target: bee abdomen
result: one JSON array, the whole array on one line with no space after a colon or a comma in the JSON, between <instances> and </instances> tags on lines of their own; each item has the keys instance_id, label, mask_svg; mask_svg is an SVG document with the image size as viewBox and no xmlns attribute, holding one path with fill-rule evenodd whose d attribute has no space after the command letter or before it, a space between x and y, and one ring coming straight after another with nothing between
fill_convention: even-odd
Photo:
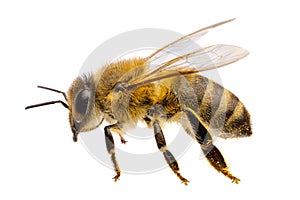
<instances>
[{"instance_id":1,"label":"bee abdomen","mask_svg":"<svg viewBox=\"0 0 300 200\"><path fill-rule=\"evenodd\" d=\"M226 119L225 124L223 128L222 134L218 135L223 138L243 137L250 136L252 135L250 119L250 116L247 110L241 101L238 101L234 110L231 116L227 118Z\"/></svg>"},{"instance_id":2,"label":"bee abdomen","mask_svg":"<svg viewBox=\"0 0 300 200\"><path fill-rule=\"evenodd\" d=\"M214 134L223 138L243 137L252 135L250 121L250 116L248 112L242 102L232 93L228 90L224 88L220 85L209 79L209 83L206 88L205 93L201 102L200 109L200 117L206 124L208 128L217 133Z\"/></svg>"}]
</instances>

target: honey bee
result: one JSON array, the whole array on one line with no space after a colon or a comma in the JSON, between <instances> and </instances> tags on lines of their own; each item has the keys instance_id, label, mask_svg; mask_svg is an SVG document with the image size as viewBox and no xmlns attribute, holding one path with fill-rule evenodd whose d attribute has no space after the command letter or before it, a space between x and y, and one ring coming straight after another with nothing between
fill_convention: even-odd
<instances>
[{"instance_id":1,"label":"honey bee","mask_svg":"<svg viewBox=\"0 0 300 200\"><path fill-rule=\"evenodd\" d=\"M235 20L231 19L204 28L182 37L156 51L147 57L137 57L113 62L107 65L96 73L86 74L75 79L67 93L46 87L38 86L40 88L62 93L67 103L60 100L47 102L26 107L25 109L59 103L69 110L69 121L73 136L73 141L76 142L79 133L97 129L105 119L110 124L104 128L106 147L112 161L116 174L113 179L117 181L121 174L115 152L115 147L112 132L119 135L122 143L127 143L123 137L127 130L136 126L137 122L142 121L150 128L154 130L154 134L158 149L162 152L166 162L182 182L186 185L189 181L180 174L178 163L172 153L168 150L161 126L164 123L179 122L186 132L199 143L204 155L212 166L227 177L233 182L237 183L241 180L231 174L223 156L213 142L212 136L215 135L224 139L250 136L252 134L249 114L242 102L232 93L217 83L199 74L201 72L225 66L235 62L247 56L248 52L242 48L232 45L218 44L196 49L189 49L188 45L190 40L197 40L211 29ZM175 53L181 49L181 54L174 58L169 57L170 52Z\"/></svg>"}]
</instances>

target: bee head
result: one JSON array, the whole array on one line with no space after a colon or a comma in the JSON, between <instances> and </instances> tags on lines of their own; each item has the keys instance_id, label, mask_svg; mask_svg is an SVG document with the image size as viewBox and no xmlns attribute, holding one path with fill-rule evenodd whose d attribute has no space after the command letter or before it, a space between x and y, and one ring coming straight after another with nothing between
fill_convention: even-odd
<instances>
[{"instance_id":1,"label":"bee head","mask_svg":"<svg viewBox=\"0 0 300 200\"><path fill-rule=\"evenodd\" d=\"M69 110L69 120L72 132L73 132L73 141L77 143L77 137L80 132L84 132L92 130L96 128L101 124L103 120L103 116L99 109L95 105L95 85L92 77L88 76L82 76L84 77L79 77L74 81L69 90L67 95L63 92L58 90L42 86L37 86L40 88L52 91L63 94L64 97L67 103L61 100L52 101L36 104L29 106L25 107L25 109L28 109L48 105L53 104L60 103Z\"/></svg>"},{"instance_id":2,"label":"bee head","mask_svg":"<svg viewBox=\"0 0 300 200\"><path fill-rule=\"evenodd\" d=\"M100 112L95 106L95 85L92 77L88 76L82 76L84 77L79 77L74 81L69 90L68 93L69 115L69 120L72 132L73 132L73 141L75 142L77 141L77 137L80 132L84 132L92 130L99 126L102 123L103 117Z\"/></svg>"}]
</instances>

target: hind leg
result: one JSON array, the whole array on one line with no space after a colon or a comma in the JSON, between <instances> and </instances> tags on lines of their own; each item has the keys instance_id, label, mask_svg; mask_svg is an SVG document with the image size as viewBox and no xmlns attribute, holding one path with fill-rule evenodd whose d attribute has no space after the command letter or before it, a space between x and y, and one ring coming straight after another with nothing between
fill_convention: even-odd
<instances>
[{"instance_id":1,"label":"hind leg","mask_svg":"<svg viewBox=\"0 0 300 200\"><path fill-rule=\"evenodd\" d=\"M222 173L227 177L233 181L231 182L239 183L240 179L237 178L230 173L227 165L224 158L221 153L218 149L212 142L212 138L210 134L206 129L199 121L195 116L194 114L188 111L189 112L186 112L188 119L191 124L193 130L192 130L195 136L197 141L200 145L203 152L209 162L217 171Z\"/></svg>"}]
</instances>

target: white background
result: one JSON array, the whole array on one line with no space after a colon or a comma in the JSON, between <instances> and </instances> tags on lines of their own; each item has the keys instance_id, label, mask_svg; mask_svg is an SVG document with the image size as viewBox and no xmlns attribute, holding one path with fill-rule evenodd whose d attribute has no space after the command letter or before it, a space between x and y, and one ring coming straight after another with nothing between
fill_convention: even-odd
<instances>
[{"instance_id":1,"label":"white background","mask_svg":"<svg viewBox=\"0 0 300 200\"><path fill-rule=\"evenodd\" d=\"M135 199L191 198L204 199L243 199L272 198L299 199L299 156L299 74L297 70L299 66L299 7L296 1L227 1L181 1L177 2L157 1L111 1L107 3L95 1L52 1L46 4L39 1L12 1L0 3L0 28L1 103L0 178L0 199L7 199L99 199L110 198ZM247 107L252 116L253 136L247 139L219 140L218 146L224 154L232 172L242 180L239 185L234 184L210 167L207 161L199 158L199 148L196 144L179 160L182 174L192 182L185 187L168 168L156 173L141 175L122 174L120 182L114 183L111 179L114 172L95 161L85 150L80 143L73 144L67 118L67 111L59 105L55 105L28 111L23 110L26 105L61 98L58 94L37 89L36 84L45 85L66 91L77 74L86 57L100 44L111 37L122 32L140 28L162 28L176 31L186 34L208 25L234 17L238 20L211 31L205 38L205 42L235 44L248 49L251 53L247 58L231 66L219 70L225 87L237 94Z\"/></svg>"}]
</instances>

